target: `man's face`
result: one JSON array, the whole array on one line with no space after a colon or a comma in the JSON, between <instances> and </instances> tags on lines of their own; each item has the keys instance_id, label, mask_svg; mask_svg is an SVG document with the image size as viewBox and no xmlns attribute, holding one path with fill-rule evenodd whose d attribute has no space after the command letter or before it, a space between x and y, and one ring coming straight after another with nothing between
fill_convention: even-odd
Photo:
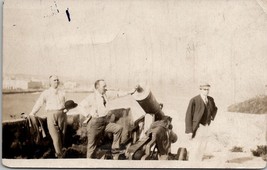
<instances>
[{"instance_id":1,"label":"man's face","mask_svg":"<svg viewBox=\"0 0 267 170\"><path fill-rule=\"evenodd\" d=\"M56 76L52 76L50 79L50 85L51 87L56 89L57 88L58 88L60 82L59 81L58 77Z\"/></svg>"},{"instance_id":2,"label":"man's face","mask_svg":"<svg viewBox=\"0 0 267 170\"><path fill-rule=\"evenodd\" d=\"M104 94L105 94L107 90L106 87L107 87L105 81L100 81L97 89L99 93L103 95Z\"/></svg>"},{"instance_id":3,"label":"man's face","mask_svg":"<svg viewBox=\"0 0 267 170\"><path fill-rule=\"evenodd\" d=\"M200 89L202 95L207 96L208 96L209 92L209 87L204 87Z\"/></svg>"}]
</instances>

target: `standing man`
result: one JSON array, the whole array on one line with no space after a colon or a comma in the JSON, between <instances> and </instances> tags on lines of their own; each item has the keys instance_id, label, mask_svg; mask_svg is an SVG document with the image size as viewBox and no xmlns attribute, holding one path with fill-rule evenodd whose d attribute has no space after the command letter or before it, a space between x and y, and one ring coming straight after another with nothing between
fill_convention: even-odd
<instances>
[{"instance_id":1,"label":"standing man","mask_svg":"<svg viewBox=\"0 0 267 170\"><path fill-rule=\"evenodd\" d=\"M50 135L53 141L54 148L56 153L55 154L57 158L61 158L62 156L62 148L66 127L66 120L67 118L66 113L63 112L65 103L65 92L62 91L58 89L60 83L58 77L59 76L53 75L49 77L49 82L50 88L42 92L40 96L36 102L30 114L29 115L35 116L35 114L39 111L41 107L45 104L45 108L47 116L47 124Z\"/></svg>"},{"instance_id":2,"label":"standing man","mask_svg":"<svg viewBox=\"0 0 267 170\"><path fill-rule=\"evenodd\" d=\"M190 141L191 139L191 145L189 151L190 152L191 151L189 158L189 160L198 161L202 161L203 155L205 151L207 143L207 138L210 136L209 131L209 126L211 122L215 117L217 112L217 108L215 104L214 100L212 97L208 96L210 88L210 86L208 83L204 83L200 85L200 95L198 95L192 98L189 103L186 114L185 121L185 131Z\"/></svg>"},{"instance_id":3,"label":"standing man","mask_svg":"<svg viewBox=\"0 0 267 170\"><path fill-rule=\"evenodd\" d=\"M94 153L98 142L100 138L103 134L103 132L109 132L113 133L112 153L117 154L115 153L120 153L120 142L122 130L122 126L115 123L112 123L108 122L109 116L110 118L110 113L106 107L108 100L106 93L107 89L107 85L103 79L101 79L96 81L94 85L95 89L94 88L94 93L92 93L81 102L78 106L83 115L87 115L86 116L91 118L87 126L88 145L87 146L87 158L92 158L94 157ZM133 91L120 95L121 96L134 93L135 89Z\"/></svg>"}]
</instances>

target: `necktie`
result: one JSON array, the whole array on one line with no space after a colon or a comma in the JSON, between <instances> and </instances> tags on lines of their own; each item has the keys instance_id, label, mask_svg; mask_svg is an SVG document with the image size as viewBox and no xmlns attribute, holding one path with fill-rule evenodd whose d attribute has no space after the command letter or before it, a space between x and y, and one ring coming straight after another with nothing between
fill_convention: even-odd
<instances>
[{"instance_id":1,"label":"necktie","mask_svg":"<svg viewBox=\"0 0 267 170\"><path fill-rule=\"evenodd\" d=\"M104 97L105 96L102 96L103 100L103 105L106 106L106 101Z\"/></svg>"},{"instance_id":2,"label":"necktie","mask_svg":"<svg viewBox=\"0 0 267 170\"><path fill-rule=\"evenodd\" d=\"M208 102L208 99L206 97L205 99L205 103L207 106Z\"/></svg>"}]
</instances>

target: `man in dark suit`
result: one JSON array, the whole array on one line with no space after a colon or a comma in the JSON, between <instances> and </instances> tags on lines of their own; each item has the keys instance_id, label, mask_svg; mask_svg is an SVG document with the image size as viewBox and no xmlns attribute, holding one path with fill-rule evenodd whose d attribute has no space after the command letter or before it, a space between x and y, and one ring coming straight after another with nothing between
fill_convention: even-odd
<instances>
[{"instance_id":1,"label":"man in dark suit","mask_svg":"<svg viewBox=\"0 0 267 170\"><path fill-rule=\"evenodd\" d=\"M210 88L210 85L207 83L202 83L200 86L200 94L192 98L189 103L186 114L185 121L185 132L190 140L194 142L191 143L191 156L188 157L192 159L190 160L197 161L201 161L207 144L207 140L210 134L209 133L209 128L210 122L214 120L217 112L217 108L215 104L214 100L212 97L208 96Z\"/></svg>"}]
</instances>

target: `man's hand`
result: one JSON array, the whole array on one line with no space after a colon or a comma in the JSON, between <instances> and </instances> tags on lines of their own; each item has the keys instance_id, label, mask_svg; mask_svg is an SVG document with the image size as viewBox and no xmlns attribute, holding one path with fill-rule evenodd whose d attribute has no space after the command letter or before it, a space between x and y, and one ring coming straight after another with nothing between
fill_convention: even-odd
<instances>
[{"instance_id":1,"label":"man's hand","mask_svg":"<svg viewBox=\"0 0 267 170\"><path fill-rule=\"evenodd\" d=\"M139 130L142 131L144 127L144 122L141 122L137 125L139 126Z\"/></svg>"},{"instance_id":2,"label":"man's hand","mask_svg":"<svg viewBox=\"0 0 267 170\"><path fill-rule=\"evenodd\" d=\"M114 113L110 110L108 110L106 114L107 116L108 117L109 117Z\"/></svg>"},{"instance_id":3,"label":"man's hand","mask_svg":"<svg viewBox=\"0 0 267 170\"><path fill-rule=\"evenodd\" d=\"M30 113L29 116L36 116L32 113Z\"/></svg>"},{"instance_id":4,"label":"man's hand","mask_svg":"<svg viewBox=\"0 0 267 170\"><path fill-rule=\"evenodd\" d=\"M192 140L193 133L187 133L186 135L188 140Z\"/></svg>"},{"instance_id":5,"label":"man's hand","mask_svg":"<svg viewBox=\"0 0 267 170\"><path fill-rule=\"evenodd\" d=\"M115 114L111 114L109 118L109 122L111 123L115 123L116 118Z\"/></svg>"},{"instance_id":6,"label":"man's hand","mask_svg":"<svg viewBox=\"0 0 267 170\"><path fill-rule=\"evenodd\" d=\"M20 115L22 116L20 117L26 119L27 117L28 116L24 114L26 113L21 113Z\"/></svg>"},{"instance_id":7,"label":"man's hand","mask_svg":"<svg viewBox=\"0 0 267 170\"><path fill-rule=\"evenodd\" d=\"M129 92L128 90L128 94L132 95L133 94L136 92L136 88L131 89Z\"/></svg>"},{"instance_id":8,"label":"man's hand","mask_svg":"<svg viewBox=\"0 0 267 170\"><path fill-rule=\"evenodd\" d=\"M91 120L92 116L90 115L89 114L83 122L82 121L82 126L85 126L83 127L87 126L88 122Z\"/></svg>"},{"instance_id":9,"label":"man's hand","mask_svg":"<svg viewBox=\"0 0 267 170\"><path fill-rule=\"evenodd\" d=\"M141 88L141 87L138 83L133 89L128 92L128 94L132 94L131 95L135 93L137 91L139 91L137 90Z\"/></svg>"}]
</instances>

